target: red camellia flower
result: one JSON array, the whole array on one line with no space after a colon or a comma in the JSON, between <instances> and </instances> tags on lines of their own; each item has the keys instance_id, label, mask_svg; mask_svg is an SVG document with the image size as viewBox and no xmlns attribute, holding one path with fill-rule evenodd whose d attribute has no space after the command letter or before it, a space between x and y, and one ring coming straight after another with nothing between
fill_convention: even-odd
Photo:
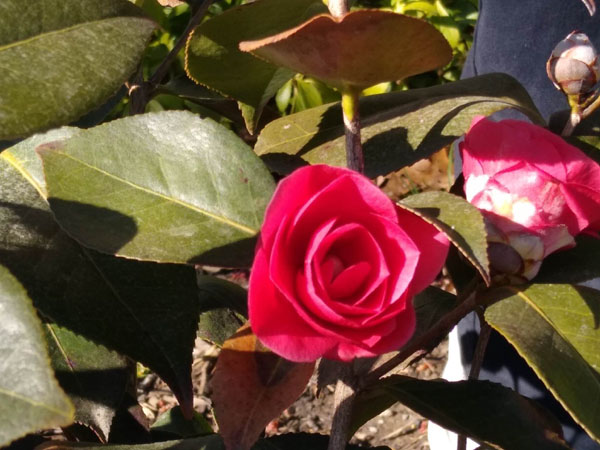
<instances>
[{"instance_id":1,"label":"red camellia flower","mask_svg":"<svg viewBox=\"0 0 600 450\"><path fill-rule=\"evenodd\" d=\"M466 199L485 213L490 243L490 256L492 264L496 269L531 279L537 274L543 258L557 250L575 246L574 236L584 231L597 232L600 228L600 166L581 151L545 129L522 121L507 120L499 122L494 122L478 116L473 122L461 146ZM516 250L516 262L506 250L505 246Z\"/></svg>"},{"instance_id":2,"label":"red camellia flower","mask_svg":"<svg viewBox=\"0 0 600 450\"><path fill-rule=\"evenodd\" d=\"M370 357L397 349L409 340L415 330L415 314L411 300L414 295L429 285L441 269L448 250L448 242L436 229L412 213L400 209L364 176L346 169L317 165L299 169L281 181L267 210L250 278L249 295L249 315L253 331L266 346L287 359L300 362L313 361L320 357L348 361L356 357Z\"/></svg>"}]
</instances>

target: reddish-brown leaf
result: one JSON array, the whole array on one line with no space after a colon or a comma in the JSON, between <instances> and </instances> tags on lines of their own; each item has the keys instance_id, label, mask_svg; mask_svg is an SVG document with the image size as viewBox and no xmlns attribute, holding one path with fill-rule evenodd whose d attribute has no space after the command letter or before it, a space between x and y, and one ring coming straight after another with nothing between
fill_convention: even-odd
<instances>
[{"instance_id":1,"label":"reddish-brown leaf","mask_svg":"<svg viewBox=\"0 0 600 450\"><path fill-rule=\"evenodd\" d=\"M316 16L299 26L278 34L258 40L240 42L240 50L254 54L270 62L320 79L338 88L364 88L381 82L401 79L441 67L451 60L452 53L451 48L441 33L425 21L396 13L377 10L359 10L338 18L325 14Z\"/></svg>"},{"instance_id":2,"label":"reddish-brown leaf","mask_svg":"<svg viewBox=\"0 0 600 450\"><path fill-rule=\"evenodd\" d=\"M294 363L281 358L264 347L252 332L249 325L244 325L229 339L224 343L211 383L216 416L227 450L247 450L252 446L268 423L282 412L300 396L314 371L314 363Z\"/></svg>"}]
</instances>

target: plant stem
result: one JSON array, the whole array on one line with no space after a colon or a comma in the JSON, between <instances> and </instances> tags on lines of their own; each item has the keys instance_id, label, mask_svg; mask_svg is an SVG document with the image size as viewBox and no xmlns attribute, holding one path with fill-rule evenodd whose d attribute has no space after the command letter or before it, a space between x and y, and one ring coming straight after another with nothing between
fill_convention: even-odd
<instances>
[{"instance_id":1,"label":"plant stem","mask_svg":"<svg viewBox=\"0 0 600 450\"><path fill-rule=\"evenodd\" d=\"M568 120L561 134L563 136L567 137L571 135L575 127L580 123L581 119L582 118L581 113L573 111L572 111Z\"/></svg>"},{"instance_id":2,"label":"plant stem","mask_svg":"<svg viewBox=\"0 0 600 450\"><path fill-rule=\"evenodd\" d=\"M586 106L581 114L582 119L587 117L593 113L599 106L600 108L600 94L596 91L595 95L596 97L590 104Z\"/></svg>"},{"instance_id":3,"label":"plant stem","mask_svg":"<svg viewBox=\"0 0 600 450\"><path fill-rule=\"evenodd\" d=\"M334 397L334 414L332 422L330 437L328 445L328 450L345 450L349 437L350 422L352 417L353 405L357 394L356 387L356 380L353 369L353 363L344 364L343 372L337 382Z\"/></svg>"},{"instance_id":4,"label":"plant stem","mask_svg":"<svg viewBox=\"0 0 600 450\"><path fill-rule=\"evenodd\" d=\"M161 82L166 75L170 66L179 52L186 43L189 36L203 19L209 7L213 2L213 0L204 0L198 8L190 20L186 28L172 49L156 70L149 80L150 85L154 88Z\"/></svg>"},{"instance_id":5,"label":"plant stem","mask_svg":"<svg viewBox=\"0 0 600 450\"><path fill-rule=\"evenodd\" d=\"M337 17L341 17L349 12L348 0L328 0L328 8L332 16Z\"/></svg>"},{"instance_id":6,"label":"plant stem","mask_svg":"<svg viewBox=\"0 0 600 450\"><path fill-rule=\"evenodd\" d=\"M145 112L146 105L153 95L157 87L166 75L170 66L179 52L188 40L189 36L201 21L205 15L209 7L213 0L204 0L190 20L186 28L172 49L162 62L148 81L144 81L142 68L140 67L134 79L128 86L130 101L130 114L133 115Z\"/></svg>"},{"instance_id":7,"label":"plant stem","mask_svg":"<svg viewBox=\"0 0 600 450\"><path fill-rule=\"evenodd\" d=\"M485 319L483 313L478 314L480 322L480 331L473 357L469 374L469 380L474 380L478 379L487 347L492 329ZM457 450L466 450L467 438L465 435L459 435L457 442Z\"/></svg>"},{"instance_id":8,"label":"plant stem","mask_svg":"<svg viewBox=\"0 0 600 450\"><path fill-rule=\"evenodd\" d=\"M360 173L364 173L364 159L361 138L361 128L359 110L359 92L355 89L349 88L342 93L342 106L345 131L346 155L347 167Z\"/></svg>"},{"instance_id":9,"label":"plant stem","mask_svg":"<svg viewBox=\"0 0 600 450\"><path fill-rule=\"evenodd\" d=\"M465 316L476 308L478 304L477 295L477 289L479 285L477 277L457 299L458 305L437 322L426 332L406 345L399 353L386 362L369 373L361 381L361 388L375 382L380 378L385 375L407 359L414 353L419 350L429 347L432 342L436 342L443 336L449 333L452 328Z\"/></svg>"}]
</instances>

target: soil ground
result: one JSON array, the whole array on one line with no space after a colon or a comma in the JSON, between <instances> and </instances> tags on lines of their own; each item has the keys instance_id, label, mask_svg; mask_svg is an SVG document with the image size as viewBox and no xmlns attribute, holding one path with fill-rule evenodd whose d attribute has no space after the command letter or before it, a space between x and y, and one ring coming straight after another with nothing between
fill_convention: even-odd
<instances>
[{"instance_id":1,"label":"soil ground","mask_svg":"<svg viewBox=\"0 0 600 450\"><path fill-rule=\"evenodd\" d=\"M386 445L395 450L426 450L430 448L427 442L427 421L409 409L398 403L369 421L358 430L351 442L367 447L381 445ZM333 386L328 386L318 396L316 376L313 376L304 392L297 401L267 426L266 434L270 435L293 432L304 432L329 434L333 409ZM216 431L216 425L212 413L209 387L207 383L219 352L219 348L198 339L194 353L193 373L195 410L204 415ZM165 383L153 374L149 374L139 382L138 399L144 412L151 422L162 413L177 405L175 397ZM397 372L402 374L424 379L436 378L440 376L446 357L447 343L443 342L430 354L416 363Z\"/></svg>"}]
</instances>

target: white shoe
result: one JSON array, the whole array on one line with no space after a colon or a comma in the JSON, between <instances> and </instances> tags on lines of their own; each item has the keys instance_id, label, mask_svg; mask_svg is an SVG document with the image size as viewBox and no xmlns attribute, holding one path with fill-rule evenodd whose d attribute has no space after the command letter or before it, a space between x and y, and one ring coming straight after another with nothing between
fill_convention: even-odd
<instances>
[{"instance_id":1,"label":"white shoe","mask_svg":"<svg viewBox=\"0 0 600 450\"><path fill-rule=\"evenodd\" d=\"M449 333L448 360L441 377L449 381L456 381L465 380L469 377L465 369L462 365L458 330L456 327ZM456 450L458 435L441 427L433 422L428 422L428 438L430 450ZM473 450L479 447L477 443L469 439L467 441L467 450Z\"/></svg>"}]
</instances>

